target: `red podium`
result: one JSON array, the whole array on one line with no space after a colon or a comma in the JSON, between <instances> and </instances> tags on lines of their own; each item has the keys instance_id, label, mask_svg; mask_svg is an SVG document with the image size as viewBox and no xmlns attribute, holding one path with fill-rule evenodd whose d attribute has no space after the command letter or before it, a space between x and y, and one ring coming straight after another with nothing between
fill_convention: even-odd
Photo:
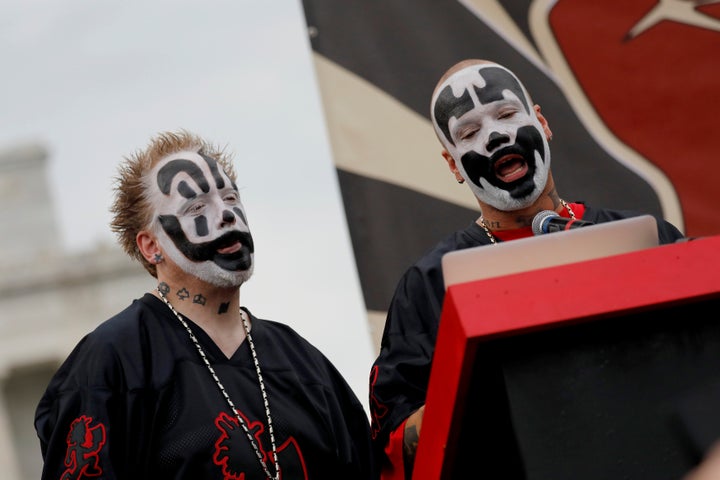
<instances>
[{"instance_id":1,"label":"red podium","mask_svg":"<svg viewBox=\"0 0 720 480\"><path fill-rule=\"evenodd\" d=\"M691 240L644 250L450 286L445 299L431 373L423 423L413 476L414 480L469 478L546 480L677 479L697 462L704 449L720 432L720 236Z\"/></svg>"}]
</instances>

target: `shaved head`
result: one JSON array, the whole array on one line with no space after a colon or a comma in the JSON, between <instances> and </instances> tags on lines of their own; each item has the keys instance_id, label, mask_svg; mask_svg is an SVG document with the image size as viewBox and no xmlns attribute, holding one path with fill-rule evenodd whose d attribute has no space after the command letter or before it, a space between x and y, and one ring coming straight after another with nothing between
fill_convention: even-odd
<instances>
[{"instance_id":1,"label":"shaved head","mask_svg":"<svg viewBox=\"0 0 720 480\"><path fill-rule=\"evenodd\" d=\"M522 209L533 203L544 190L549 173L550 155L545 128L545 119L536 110L526 89L512 71L494 62L478 59L468 59L457 63L448 69L436 85L431 102L431 119L438 139L452 158L451 170L456 169L480 201L503 211Z\"/></svg>"}]
</instances>

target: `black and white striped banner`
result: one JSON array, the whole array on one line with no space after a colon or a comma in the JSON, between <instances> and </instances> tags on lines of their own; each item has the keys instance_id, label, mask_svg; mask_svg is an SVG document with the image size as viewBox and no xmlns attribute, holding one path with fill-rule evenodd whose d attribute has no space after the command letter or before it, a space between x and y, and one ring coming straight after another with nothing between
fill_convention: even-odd
<instances>
[{"instance_id":1,"label":"black and white striped banner","mask_svg":"<svg viewBox=\"0 0 720 480\"><path fill-rule=\"evenodd\" d=\"M632 209L662 215L691 236L720 234L720 212L716 187L720 179L720 162L716 140L720 98L717 54L720 50L720 5L718 1L594 0L303 0L319 87L366 306L370 312L385 312L399 276L412 261L449 232L463 228L477 217L477 205L467 186L457 184L440 154L441 147L429 122L429 101L436 82L447 68L462 58L484 58L506 65L520 77L547 119L553 132L553 171L560 196L609 208Z\"/></svg>"}]
</instances>

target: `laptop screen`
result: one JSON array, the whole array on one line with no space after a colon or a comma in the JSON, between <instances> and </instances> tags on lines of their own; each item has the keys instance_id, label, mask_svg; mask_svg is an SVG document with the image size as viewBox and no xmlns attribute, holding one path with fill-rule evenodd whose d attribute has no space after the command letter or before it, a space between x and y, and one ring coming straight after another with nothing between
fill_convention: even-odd
<instances>
[{"instance_id":1,"label":"laptop screen","mask_svg":"<svg viewBox=\"0 0 720 480\"><path fill-rule=\"evenodd\" d=\"M446 288L455 284L572 263L635 251L659 245L656 220L650 214L635 217L587 226L570 230L551 233L499 243L491 246L481 246L450 252L444 255L442 259L443 277Z\"/></svg>"}]
</instances>

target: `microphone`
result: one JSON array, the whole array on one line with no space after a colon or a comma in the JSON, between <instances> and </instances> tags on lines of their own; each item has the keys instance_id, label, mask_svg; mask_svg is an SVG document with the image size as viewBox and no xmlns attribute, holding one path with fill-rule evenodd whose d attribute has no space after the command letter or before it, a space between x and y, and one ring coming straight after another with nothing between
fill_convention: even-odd
<instances>
[{"instance_id":1,"label":"microphone","mask_svg":"<svg viewBox=\"0 0 720 480\"><path fill-rule=\"evenodd\" d=\"M540 212L533 218L532 225L532 231L534 235L539 235L578 228L595 224L593 222L570 218L566 218L551 210L545 210Z\"/></svg>"}]
</instances>

